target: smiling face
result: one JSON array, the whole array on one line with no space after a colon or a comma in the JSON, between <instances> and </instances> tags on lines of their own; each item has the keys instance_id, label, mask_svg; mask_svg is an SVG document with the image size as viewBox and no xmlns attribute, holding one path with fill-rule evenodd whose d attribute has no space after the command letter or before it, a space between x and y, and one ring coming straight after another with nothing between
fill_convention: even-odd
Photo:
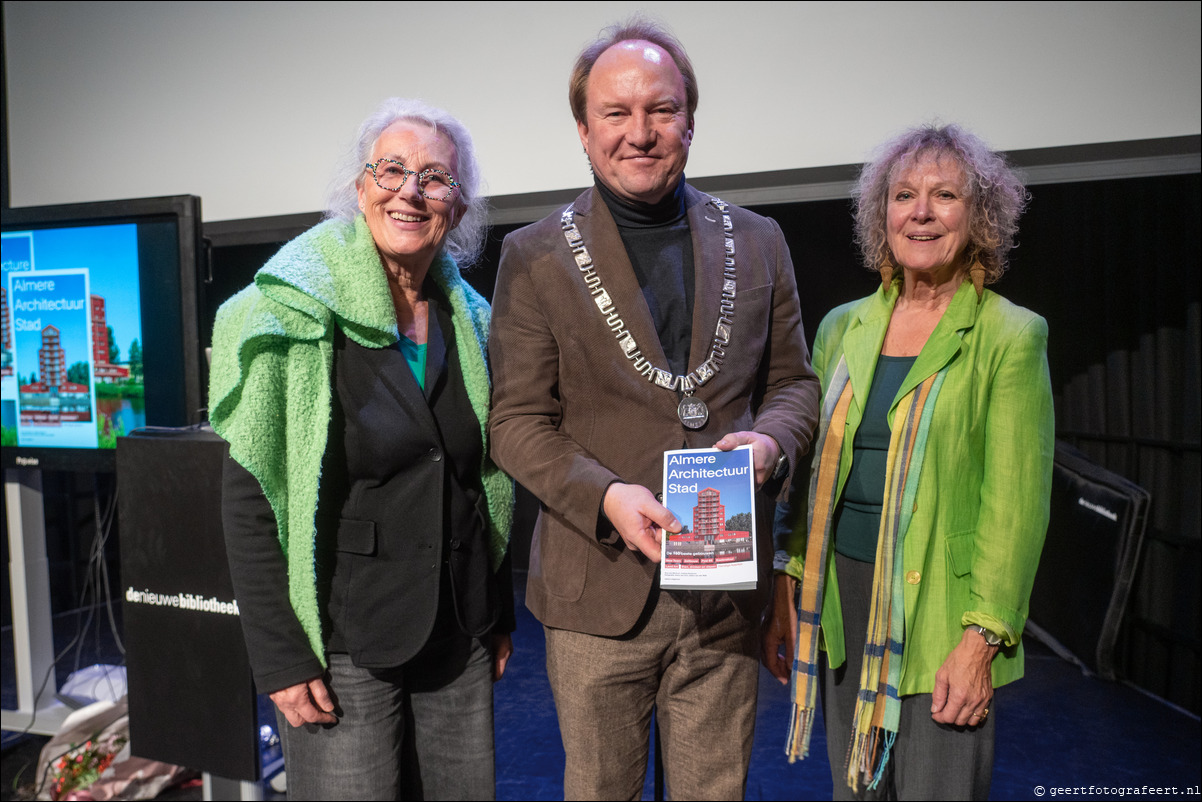
<instances>
[{"instance_id":1,"label":"smiling face","mask_svg":"<svg viewBox=\"0 0 1202 802\"><path fill-rule=\"evenodd\" d=\"M953 280L958 273L966 268L963 257L970 240L970 211L963 172L953 159L926 157L900 172L890 184L887 206L887 241L895 263L907 271L927 274L937 283Z\"/></svg>"},{"instance_id":2,"label":"smiling face","mask_svg":"<svg viewBox=\"0 0 1202 802\"><path fill-rule=\"evenodd\" d=\"M686 95L683 77L669 54L654 44L644 41L623 41L606 50L597 60L589 74L586 98L586 122L577 123L579 136L595 173L608 187L625 200L646 203L657 203L676 187L684 170L693 133L686 106Z\"/></svg>"},{"instance_id":3,"label":"smiling face","mask_svg":"<svg viewBox=\"0 0 1202 802\"><path fill-rule=\"evenodd\" d=\"M445 201L430 200L420 195L417 175L409 175L399 191L394 192L383 189L375 183L370 169L365 169L360 178L358 189L359 204L385 266L392 272L402 270L423 277L451 231L455 228L464 209L458 189ZM384 130L373 148L371 162L384 158L403 163L406 169L419 173L428 168L437 168L456 176L458 169L456 148L449 138L420 122L400 120Z\"/></svg>"}]
</instances>

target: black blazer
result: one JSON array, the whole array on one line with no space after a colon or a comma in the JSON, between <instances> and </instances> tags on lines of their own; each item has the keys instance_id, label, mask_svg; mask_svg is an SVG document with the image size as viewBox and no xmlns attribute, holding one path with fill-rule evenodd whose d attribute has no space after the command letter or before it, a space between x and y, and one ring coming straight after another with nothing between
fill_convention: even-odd
<instances>
[{"instance_id":1,"label":"black blazer","mask_svg":"<svg viewBox=\"0 0 1202 802\"><path fill-rule=\"evenodd\" d=\"M398 667L413 657L435 634L456 631L475 636L514 629L508 559L495 577L489 559L486 510L479 474L483 447L478 424L464 387L448 304L430 281L425 284L430 309L424 394L398 347L370 350L335 332L334 399L322 474L317 523L317 581L327 651L348 652L356 665L368 668ZM233 578L255 678L261 691L269 692L319 676L322 670L287 600L286 564L279 546L274 517L253 475L227 459L223 515Z\"/></svg>"}]
</instances>

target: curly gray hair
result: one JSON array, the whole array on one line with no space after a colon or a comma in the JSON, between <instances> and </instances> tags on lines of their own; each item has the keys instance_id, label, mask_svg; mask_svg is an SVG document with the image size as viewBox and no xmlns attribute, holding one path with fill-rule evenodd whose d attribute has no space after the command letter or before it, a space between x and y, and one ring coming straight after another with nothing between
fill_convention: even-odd
<instances>
[{"instance_id":1,"label":"curly gray hair","mask_svg":"<svg viewBox=\"0 0 1202 802\"><path fill-rule=\"evenodd\" d=\"M966 183L962 190L968 198L970 211L970 238L967 250L967 263L980 262L985 271L984 283L996 282L1008 267L1008 254L1016 245L1019 218L1031 198L1018 175L1001 154L994 151L979 137L956 125L938 126L928 125L909 130L881 145L872 159L864 165L853 192L856 240L867 268L876 271L894 262L887 241L887 208L890 185L901 172L926 159L951 158L961 169Z\"/></svg>"},{"instance_id":2,"label":"curly gray hair","mask_svg":"<svg viewBox=\"0 0 1202 802\"><path fill-rule=\"evenodd\" d=\"M471 135L463 124L449 113L418 100L394 97L386 100L360 125L355 141L341 160L326 195L325 219L353 220L358 213L358 188L366 178L365 164L370 161L376 142L386 129L398 120L410 120L421 123L448 136L455 146L457 157L455 177L460 182L460 197L466 208L459 223L448 235L444 249L463 268L475 262L483 250L487 227L488 198L482 195L482 181Z\"/></svg>"}]
</instances>

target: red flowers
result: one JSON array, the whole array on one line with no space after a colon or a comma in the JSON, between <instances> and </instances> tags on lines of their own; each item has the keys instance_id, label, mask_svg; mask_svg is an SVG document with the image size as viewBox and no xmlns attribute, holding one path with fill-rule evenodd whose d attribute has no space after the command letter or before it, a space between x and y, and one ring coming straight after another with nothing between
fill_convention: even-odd
<instances>
[{"instance_id":1,"label":"red flowers","mask_svg":"<svg viewBox=\"0 0 1202 802\"><path fill-rule=\"evenodd\" d=\"M51 798L56 801L68 798L74 792L82 791L94 783L112 763L125 745L128 739L124 736L114 734L106 737L97 744L98 735L87 741L82 745L72 744L68 751L53 764L54 770L51 779Z\"/></svg>"}]
</instances>

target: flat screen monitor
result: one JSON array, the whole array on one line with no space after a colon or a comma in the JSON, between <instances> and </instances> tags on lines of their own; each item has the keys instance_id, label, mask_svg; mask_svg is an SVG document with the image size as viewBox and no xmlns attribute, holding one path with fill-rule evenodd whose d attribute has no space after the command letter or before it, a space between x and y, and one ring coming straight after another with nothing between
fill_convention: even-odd
<instances>
[{"instance_id":1,"label":"flat screen monitor","mask_svg":"<svg viewBox=\"0 0 1202 802\"><path fill-rule=\"evenodd\" d=\"M14 209L3 215L0 275L3 332L0 377L4 467L32 467L71 470L113 470L116 440L144 426L182 426L198 422L201 415L201 364L197 322L197 262L202 250L200 199L193 195Z\"/></svg>"}]
</instances>

